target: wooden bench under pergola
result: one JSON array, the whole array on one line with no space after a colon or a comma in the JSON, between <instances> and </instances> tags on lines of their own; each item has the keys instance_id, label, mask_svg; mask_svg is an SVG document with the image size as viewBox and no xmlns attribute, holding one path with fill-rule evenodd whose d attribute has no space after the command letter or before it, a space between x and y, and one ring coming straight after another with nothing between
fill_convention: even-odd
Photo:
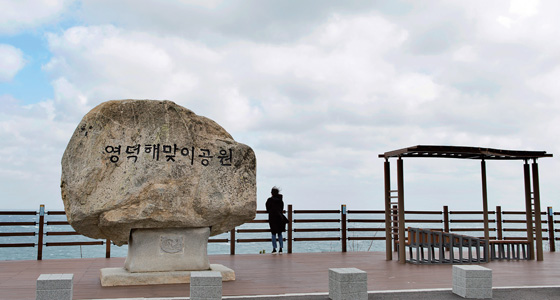
<instances>
[{"instance_id":1,"label":"wooden bench under pergola","mask_svg":"<svg viewBox=\"0 0 560 300\"><path fill-rule=\"evenodd\" d=\"M535 259L534 250L536 245L536 261L543 261L542 227L540 215L535 214L533 228L533 213L541 211L540 203L538 167L537 159L554 156L543 151L529 151L496 149L475 147L431 145L419 145L378 154L380 158L384 158L385 207L386 255L386 260L392 260L392 244L391 240L392 230L391 225L394 221L391 216L391 205L397 204L398 234L398 259L401 264L406 262L404 189L404 177L403 158L439 158L472 159L481 160L482 197L484 229L484 239L489 242L489 227L486 170L486 160L519 160L524 162L523 166L525 195L527 238L529 245L530 259ZM391 190L390 158L397 158L397 190ZM533 238L533 229L536 234ZM391 199L397 199L394 203ZM528 161L532 161L531 166Z\"/></svg>"}]
</instances>

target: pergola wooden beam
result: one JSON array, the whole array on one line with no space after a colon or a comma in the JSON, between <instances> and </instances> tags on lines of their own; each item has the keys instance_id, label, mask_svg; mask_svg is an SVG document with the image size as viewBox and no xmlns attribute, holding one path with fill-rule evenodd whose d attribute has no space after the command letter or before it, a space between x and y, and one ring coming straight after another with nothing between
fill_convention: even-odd
<instances>
[{"instance_id":1,"label":"pergola wooden beam","mask_svg":"<svg viewBox=\"0 0 560 300\"><path fill-rule=\"evenodd\" d=\"M379 158L402 157L422 157L445 158L470 159L503 160L524 160L535 159L545 157L552 157L552 154L547 154L546 151L532 151L510 150L476 147L454 146L424 145L418 145L410 147L391 151L379 154Z\"/></svg>"},{"instance_id":2,"label":"pergola wooden beam","mask_svg":"<svg viewBox=\"0 0 560 300\"><path fill-rule=\"evenodd\" d=\"M531 259L534 259L535 248L533 234L533 210L535 214L536 257L539 262L543 260L541 216L540 215L540 199L538 169L537 158L551 157L554 155L541 151L510 150L475 147L429 145L419 145L386 152L378 156L385 159L384 169L385 183L385 199L386 249L386 260L392 260L391 245L391 226L392 222L390 213L391 205L390 162L389 158L398 158L397 163L398 207L399 263L405 263L404 219L404 171L402 157L431 158L481 159L481 169L484 229L484 239L489 240L488 209L486 167L485 160L524 160L524 173L525 189L527 236L531 249ZM529 168L528 160L533 160L532 167ZM531 172L533 181L531 186Z\"/></svg>"}]
</instances>

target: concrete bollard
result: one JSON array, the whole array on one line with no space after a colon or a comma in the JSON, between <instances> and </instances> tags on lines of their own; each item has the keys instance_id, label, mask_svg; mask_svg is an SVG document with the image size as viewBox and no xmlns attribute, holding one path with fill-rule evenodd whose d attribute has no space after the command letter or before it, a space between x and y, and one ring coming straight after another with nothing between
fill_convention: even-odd
<instances>
[{"instance_id":1,"label":"concrete bollard","mask_svg":"<svg viewBox=\"0 0 560 300\"><path fill-rule=\"evenodd\" d=\"M190 280L190 300L217 300L222 299L222 276L220 272L210 271L200 271L196 272L192 272Z\"/></svg>"},{"instance_id":2,"label":"concrete bollard","mask_svg":"<svg viewBox=\"0 0 560 300\"><path fill-rule=\"evenodd\" d=\"M453 278L452 292L464 298L479 299L487 299L492 298L492 270L487 268L475 265L454 265L452 270Z\"/></svg>"},{"instance_id":3,"label":"concrete bollard","mask_svg":"<svg viewBox=\"0 0 560 300\"><path fill-rule=\"evenodd\" d=\"M329 298L335 300L368 300L367 287L367 272L355 268L331 268L329 271Z\"/></svg>"},{"instance_id":4,"label":"concrete bollard","mask_svg":"<svg viewBox=\"0 0 560 300\"><path fill-rule=\"evenodd\" d=\"M41 274L37 280L36 285L36 300L72 300L73 294L73 274Z\"/></svg>"}]
</instances>

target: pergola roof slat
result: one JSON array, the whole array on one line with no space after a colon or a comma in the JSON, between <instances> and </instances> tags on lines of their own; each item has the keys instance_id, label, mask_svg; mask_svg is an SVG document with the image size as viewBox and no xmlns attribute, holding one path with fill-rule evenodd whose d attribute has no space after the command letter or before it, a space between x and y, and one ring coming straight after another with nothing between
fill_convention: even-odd
<instances>
[{"instance_id":1,"label":"pergola roof slat","mask_svg":"<svg viewBox=\"0 0 560 300\"><path fill-rule=\"evenodd\" d=\"M543 151L536 151L514 150L459 146L427 145L418 145L410 147L391 151L379 154L379 158L404 157L436 157L447 158L470 159L506 160L523 160L534 159L554 156Z\"/></svg>"}]
</instances>

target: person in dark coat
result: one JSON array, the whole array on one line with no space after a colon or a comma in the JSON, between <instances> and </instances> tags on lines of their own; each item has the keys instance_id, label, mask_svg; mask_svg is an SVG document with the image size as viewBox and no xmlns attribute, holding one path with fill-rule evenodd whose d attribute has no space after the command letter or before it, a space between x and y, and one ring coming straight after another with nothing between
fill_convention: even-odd
<instances>
[{"instance_id":1,"label":"person in dark coat","mask_svg":"<svg viewBox=\"0 0 560 300\"><path fill-rule=\"evenodd\" d=\"M277 253L277 237L279 244L279 253L282 253L283 243L283 239L282 232L286 231L286 225L285 218L283 214L284 207L283 196L279 193L280 191L278 187L273 187L271 191L272 196L266 200L266 209L268 213L268 220L272 237L272 241L273 249L272 254Z\"/></svg>"}]
</instances>

